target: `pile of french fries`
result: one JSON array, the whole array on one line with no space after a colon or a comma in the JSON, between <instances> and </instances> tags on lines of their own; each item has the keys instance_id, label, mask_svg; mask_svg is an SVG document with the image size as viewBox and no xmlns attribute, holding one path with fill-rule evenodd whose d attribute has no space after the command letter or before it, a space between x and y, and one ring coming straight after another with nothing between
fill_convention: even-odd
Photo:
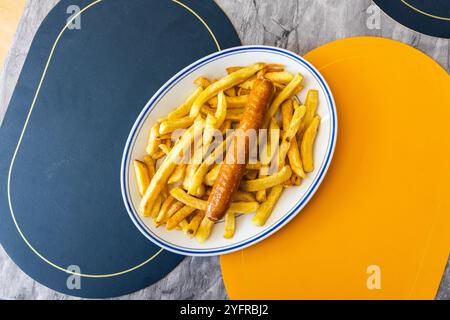
<instances>
[{"instance_id":1,"label":"pile of french fries","mask_svg":"<svg viewBox=\"0 0 450 320\"><path fill-rule=\"evenodd\" d=\"M320 121L318 111L318 90L309 90L303 103L296 96L303 89L301 73L293 74L286 71L283 65L258 63L245 67L232 67L225 69L228 75L218 80L210 79L200 76L193 82L198 86L183 103L163 118L158 120L150 130L146 154L142 160L133 160L138 190L141 196L140 212L143 216L153 218L155 225L159 227L165 225L166 230L180 230L190 237L195 237L199 242L203 242L208 238L214 223L205 217L208 196L218 175L221 164L215 162L226 150L227 139L215 147L211 153L199 162L193 161L176 161L188 147L192 150L196 135L200 132L203 143L202 148L213 146L214 136L212 131L219 130L224 137L227 130L235 128L239 122L254 82L259 78L267 78L273 82L275 89L274 97L265 115L263 127L279 134L270 134L270 142L261 147L264 158L252 163L247 164L247 170L239 189L233 196L233 201L225 216L223 237L232 239L236 228L236 214L255 213L251 221L258 226L264 226L285 187L298 186L308 173L314 170L313 147ZM188 129L174 142L172 134L178 129ZM271 161L277 161L279 170L271 173L268 169ZM269 150L273 145L277 146L276 150Z\"/></svg>"}]
</instances>

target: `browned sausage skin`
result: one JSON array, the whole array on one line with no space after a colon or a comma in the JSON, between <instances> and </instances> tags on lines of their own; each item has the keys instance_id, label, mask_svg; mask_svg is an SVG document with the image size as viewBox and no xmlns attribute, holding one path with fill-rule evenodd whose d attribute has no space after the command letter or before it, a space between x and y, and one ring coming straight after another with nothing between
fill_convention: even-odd
<instances>
[{"instance_id":1,"label":"browned sausage skin","mask_svg":"<svg viewBox=\"0 0 450 320\"><path fill-rule=\"evenodd\" d=\"M247 159L248 151L248 142L246 141L244 150L238 150L238 148L243 146L242 142L238 144L239 133L245 134L248 129L257 130L261 128L263 121L266 109L271 100L274 90L272 82L266 79L258 79L255 83L249 95L248 101L245 107L243 115L236 132L236 136L234 137L221 166L217 180L215 182L208 200L208 205L206 213L206 217L213 221L220 220L225 214L230 205L233 194L238 188L246 167L245 161L240 161L242 158Z\"/></svg>"}]
</instances>

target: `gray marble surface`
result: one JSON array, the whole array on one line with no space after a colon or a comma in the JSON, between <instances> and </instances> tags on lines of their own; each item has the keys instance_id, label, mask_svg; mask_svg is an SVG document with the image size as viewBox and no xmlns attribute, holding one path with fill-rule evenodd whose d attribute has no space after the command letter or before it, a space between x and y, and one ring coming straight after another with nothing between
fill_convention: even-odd
<instances>
[{"instance_id":1,"label":"gray marble surface","mask_svg":"<svg viewBox=\"0 0 450 320\"><path fill-rule=\"evenodd\" d=\"M369 0L216 0L217 4L222 8L229 17L244 44L262 44L273 45L289 49L302 55L323 44L337 39L355 36L369 35L380 36L401 41L419 49L434 59L448 71L450 66L450 41L423 35L403 27L382 13L378 15L379 9ZM124 296L118 299L226 299L227 295L223 285L218 257L211 258L186 258L174 271L157 283L145 289L130 295ZM40 23L58 0L28 0L10 51L0 75L0 122L3 117L34 35ZM74 299L71 297L57 293L35 282L21 271L9 258L0 246L0 298L9 299ZM436 299L450 299L450 267L448 266L443 276Z\"/></svg>"}]
</instances>

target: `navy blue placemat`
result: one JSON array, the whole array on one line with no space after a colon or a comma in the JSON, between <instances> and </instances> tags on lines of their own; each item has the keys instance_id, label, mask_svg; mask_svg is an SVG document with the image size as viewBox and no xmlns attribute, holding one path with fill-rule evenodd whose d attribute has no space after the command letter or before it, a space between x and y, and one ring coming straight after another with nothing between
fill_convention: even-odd
<instances>
[{"instance_id":1,"label":"navy blue placemat","mask_svg":"<svg viewBox=\"0 0 450 320\"><path fill-rule=\"evenodd\" d=\"M416 31L433 36L445 38L450 38L450 0L374 0L375 3L387 14L400 23Z\"/></svg>"},{"instance_id":2,"label":"navy blue placemat","mask_svg":"<svg viewBox=\"0 0 450 320\"><path fill-rule=\"evenodd\" d=\"M62 0L50 13L40 27L34 39L0 131L0 240L4 248L17 265L32 278L52 289L71 295L86 297L109 297L127 294L150 285L163 277L181 261L182 257L160 249L142 236L129 219L121 198L119 175L122 152L129 132L139 112L157 89L177 71L201 57L223 48L240 45L239 39L227 18L213 1L201 0L160 1L140 0Z\"/></svg>"}]
</instances>

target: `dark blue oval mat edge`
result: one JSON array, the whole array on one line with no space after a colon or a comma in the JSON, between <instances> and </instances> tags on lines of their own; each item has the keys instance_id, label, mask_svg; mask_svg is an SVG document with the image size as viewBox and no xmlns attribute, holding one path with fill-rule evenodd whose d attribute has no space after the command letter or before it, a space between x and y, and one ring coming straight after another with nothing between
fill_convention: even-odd
<instances>
[{"instance_id":1,"label":"dark blue oval mat edge","mask_svg":"<svg viewBox=\"0 0 450 320\"><path fill-rule=\"evenodd\" d=\"M374 0L375 4L379 6L386 14L401 24L411 29L424 34L436 37L446 38L450 38L450 20L446 20L435 18L419 12L419 10L429 13L431 16L435 12L442 12L441 17L450 17L450 12L445 12L446 8L442 8L443 4L433 1L428 1L423 3L426 7L422 7L418 8L413 5L417 10L415 10L400 0Z\"/></svg>"},{"instance_id":2,"label":"dark blue oval mat edge","mask_svg":"<svg viewBox=\"0 0 450 320\"><path fill-rule=\"evenodd\" d=\"M67 7L74 4L74 0L62 0L53 9L42 23L33 41L3 123L0 129L0 152L2 159L0 166L1 181L0 186L0 240L5 250L18 266L33 279L50 288L63 293L75 296L91 298L103 298L124 295L146 287L162 278L180 263L183 257L164 251L157 256L158 265L145 265L131 272L116 277L98 278L81 277L81 289L69 288L77 285L77 278L72 276L49 265L31 251L19 234L13 223L8 206L6 178L8 174L9 164L35 92L53 44L61 29L65 25L67 17ZM185 0L180 1L193 10L207 22L222 48L240 45L239 38L224 13L211 1L199 3L194 0ZM96 10L95 6L104 6L112 3L119 4L128 0L104 0L100 3L95 5L91 10ZM209 37L200 46L208 46L210 52L218 50ZM148 257L152 256L160 250L148 241ZM95 1L80 0L75 3L82 8ZM203 25L198 21L199 32L205 33ZM194 52L190 62L199 58ZM89 20L89 11L82 17ZM144 104L138 106L136 112L140 111ZM164 77L163 82L173 74L169 74ZM154 92L147 92L148 99ZM177 70L185 66L186 62L182 65L178 66ZM181 5L168 1L173 6ZM186 10L187 17L192 14ZM122 137L124 142L127 137ZM142 0L133 0L137 2Z\"/></svg>"}]
</instances>

